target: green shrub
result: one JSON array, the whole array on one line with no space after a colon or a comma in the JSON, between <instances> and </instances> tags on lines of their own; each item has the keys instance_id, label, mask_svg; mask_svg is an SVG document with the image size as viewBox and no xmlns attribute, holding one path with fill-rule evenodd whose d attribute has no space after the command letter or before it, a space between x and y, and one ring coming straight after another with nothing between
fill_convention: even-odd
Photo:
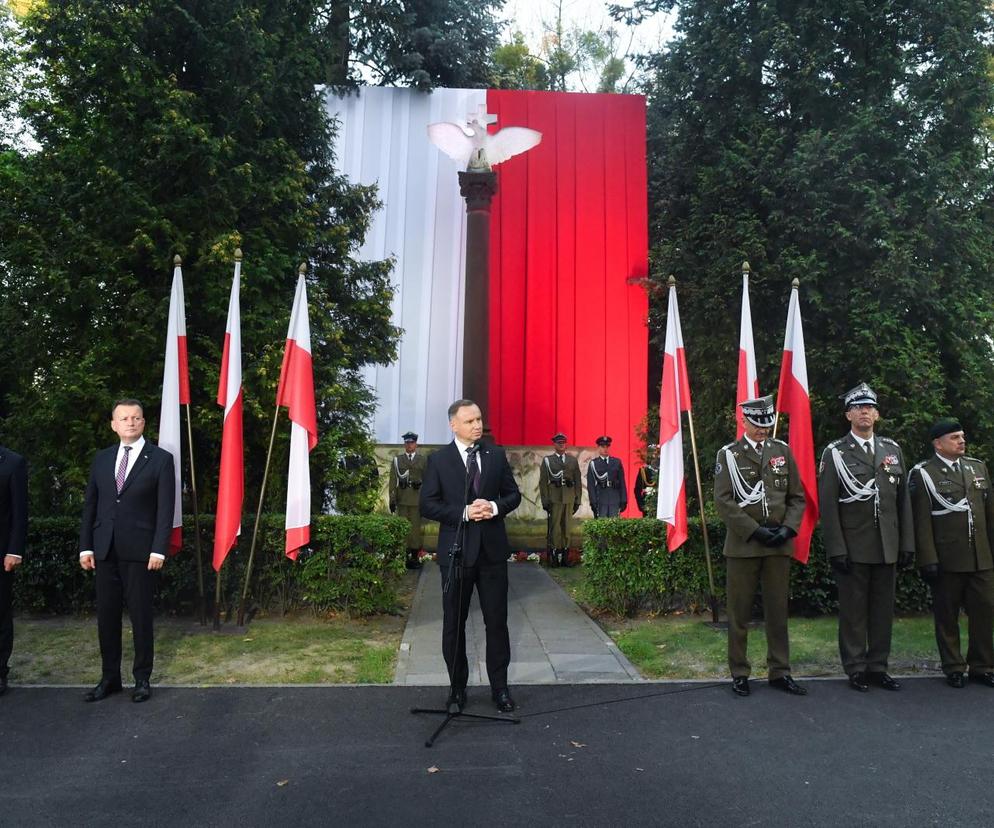
<instances>
[{"instance_id":1,"label":"green shrub","mask_svg":"<svg viewBox=\"0 0 994 828\"><path fill-rule=\"evenodd\" d=\"M384 515L318 515L312 517L311 544L301 551L296 564L284 555L285 535L283 515L262 515L254 560L252 595L254 605L268 611L284 612L305 607L324 611L334 609L362 615L394 610L397 602L397 588L404 569L404 542L409 524L402 518ZM93 576L79 568L79 521L72 518L34 518L29 521L28 552L14 579L14 605L25 613L67 614L92 611L95 600ZM166 561L158 580L156 607L163 612L186 615L195 611L198 601L193 519L184 519L184 546L180 553ZM244 516L239 548L230 554L222 570L222 613L233 610L240 598L255 516ZM216 577L211 566L213 521L209 516L200 518L205 589L209 604L213 604Z\"/></svg>"},{"instance_id":2,"label":"green shrub","mask_svg":"<svg viewBox=\"0 0 994 828\"><path fill-rule=\"evenodd\" d=\"M583 527L583 555L585 574L582 598L595 609L624 615L642 612L700 611L708 608L708 580L700 518L689 520L689 539L674 553L666 552L664 523L654 519L610 519L588 520ZM837 588L824 552L820 532L816 531L812 541L808 565L794 563L791 568L790 606L792 612L803 615L834 614L838 609ZM898 572L896 602L897 611L904 613L922 612L930 608L929 591L914 570ZM709 516L707 527L715 585L715 597L722 606L725 601L725 569L722 549L726 529L721 522Z\"/></svg>"}]
</instances>

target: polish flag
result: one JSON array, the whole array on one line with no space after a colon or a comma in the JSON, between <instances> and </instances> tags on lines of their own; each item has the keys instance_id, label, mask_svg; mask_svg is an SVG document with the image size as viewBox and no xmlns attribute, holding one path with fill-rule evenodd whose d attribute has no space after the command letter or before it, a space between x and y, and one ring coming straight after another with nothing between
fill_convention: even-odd
<instances>
[{"instance_id":1,"label":"polish flag","mask_svg":"<svg viewBox=\"0 0 994 828\"><path fill-rule=\"evenodd\" d=\"M672 553L687 540L688 534L681 413L691 409L689 382L675 286L670 284L664 353L660 408L660 451L656 517L667 524L667 548Z\"/></svg>"},{"instance_id":2,"label":"polish flag","mask_svg":"<svg viewBox=\"0 0 994 828\"><path fill-rule=\"evenodd\" d=\"M789 415L789 446L797 464L806 501L805 511L795 544L794 558L803 563L808 562L811 537L819 516L815 455L811 418L808 380L802 324L799 306L798 285L795 279L789 305L777 402L779 413Z\"/></svg>"},{"instance_id":3,"label":"polish flag","mask_svg":"<svg viewBox=\"0 0 994 828\"><path fill-rule=\"evenodd\" d=\"M175 505L169 547L170 556L177 554L182 547L181 442L180 406L190 403L184 297L181 266L177 263L174 270L167 321L167 333L159 426L158 446L173 455L174 463Z\"/></svg>"},{"instance_id":4,"label":"polish flag","mask_svg":"<svg viewBox=\"0 0 994 828\"><path fill-rule=\"evenodd\" d=\"M741 421L739 405L745 401L759 398L759 390L751 316L748 286L749 274L744 269L742 295L740 329L740 340L735 413L737 425L736 439L743 437L744 429Z\"/></svg>"},{"instance_id":5,"label":"polish flag","mask_svg":"<svg viewBox=\"0 0 994 828\"><path fill-rule=\"evenodd\" d=\"M296 561L299 549L309 543L311 500L309 465L309 453L317 443L317 420L305 278L302 272L298 278L277 393L276 405L288 407L291 424L291 434L286 511L286 556Z\"/></svg>"},{"instance_id":6,"label":"polish flag","mask_svg":"<svg viewBox=\"0 0 994 828\"><path fill-rule=\"evenodd\" d=\"M213 557L213 569L219 571L229 552L235 545L240 529L244 492L243 425L243 395L242 384L239 292L241 261L240 256L236 258L230 298L217 399L217 404L224 407L224 416Z\"/></svg>"}]
</instances>

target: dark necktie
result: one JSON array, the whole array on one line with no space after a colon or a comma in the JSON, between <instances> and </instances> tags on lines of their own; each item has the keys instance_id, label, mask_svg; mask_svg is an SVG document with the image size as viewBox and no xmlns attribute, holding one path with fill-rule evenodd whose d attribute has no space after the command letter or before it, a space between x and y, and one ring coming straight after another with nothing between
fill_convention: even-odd
<instances>
[{"instance_id":1,"label":"dark necktie","mask_svg":"<svg viewBox=\"0 0 994 828\"><path fill-rule=\"evenodd\" d=\"M960 466L959 461L955 461L952 465L952 469L954 473L959 474L960 472Z\"/></svg>"},{"instance_id":2,"label":"dark necktie","mask_svg":"<svg viewBox=\"0 0 994 828\"><path fill-rule=\"evenodd\" d=\"M475 496L479 496L480 470L477 458L474 454L468 458L470 481L470 491Z\"/></svg>"},{"instance_id":3,"label":"dark necktie","mask_svg":"<svg viewBox=\"0 0 994 828\"><path fill-rule=\"evenodd\" d=\"M130 446L123 446L124 451L116 473L116 483L117 493L120 494L124 484L127 472L129 453L132 447Z\"/></svg>"},{"instance_id":4,"label":"dark necktie","mask_svg":"<svg viewBox=\"0 0 994 828\"><path fill-rule=\"evenodd\" d=\"M758 442L756 446L756 451L759 456L762 457L763 451L763 444L762 442Z\"/></svg>"},{"instance_id":5,"label":"dark necktie","mask_svg":"<svg viewBox=\"0 0 994 828\"><path fill-rule=\"evenodd\" d=\"M872 460L873 456L873 453L870 441L865 441L863 444L863 448L866 455L868 459Z\"/></svg>"}]
</instances>

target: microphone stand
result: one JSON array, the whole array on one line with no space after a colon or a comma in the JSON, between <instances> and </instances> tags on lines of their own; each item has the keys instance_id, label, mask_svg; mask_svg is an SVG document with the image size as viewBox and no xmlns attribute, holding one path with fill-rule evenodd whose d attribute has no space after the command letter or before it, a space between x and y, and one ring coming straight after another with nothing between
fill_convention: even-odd
<instances>
[{"instance_id":1,"label":"microphone stand","mask_svg":"<svg viewBox=\"0 0 994 828\"><path fill-rule=\"evenodd\" d=\"M462 520L457 530L455 538L449 550L449 563L445 582L443 586L443 596L453 585L453 575L456 582L455 587L458 591L458 597L456 621L456 632L447 666L449 681L449 699L453 697L455 693L453 672L460 647L460 640L465 631L465 626L462 620L464 593L461 583L464 574L463 567L462 548L467 520ZM467 713L461 710L454 700L443 709L411 707L411 714L424 714L441 715L446 717L425 742L425 747L432 747L436 739L454 719L469 719L496 722L508 724L520 724L520 718L485 714ZM467 452L468 458L464 484L463 504L468 504L468 500L471 476L469 463L478 463L479 444L475 443Z\"/></svg>"}]
</instances>

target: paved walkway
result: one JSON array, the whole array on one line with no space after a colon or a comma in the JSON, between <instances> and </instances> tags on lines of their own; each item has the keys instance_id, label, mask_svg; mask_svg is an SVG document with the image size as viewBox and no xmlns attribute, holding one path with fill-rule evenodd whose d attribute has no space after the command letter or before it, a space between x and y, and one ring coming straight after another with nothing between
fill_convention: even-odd
<instances>
[{"instance_id":1,"label":"paved walkway","mask_svg":"<svg viewBox=\"0 0 994 828\"><path fill-rule=\"evenodd\" d=\"M510 684L613 683L642 681L638 672L601 628L585 614L539 564L522 562L509 564L508 624L511 644ZM426 563L421 573L402 643L394 683L409 686L447 686L449 682L441 652L442 611L441 606L441 578L436 563ZM466 632L471 685L487 685L485 661L485 628L474 591Z\"/></svg>"}]
</instances>

